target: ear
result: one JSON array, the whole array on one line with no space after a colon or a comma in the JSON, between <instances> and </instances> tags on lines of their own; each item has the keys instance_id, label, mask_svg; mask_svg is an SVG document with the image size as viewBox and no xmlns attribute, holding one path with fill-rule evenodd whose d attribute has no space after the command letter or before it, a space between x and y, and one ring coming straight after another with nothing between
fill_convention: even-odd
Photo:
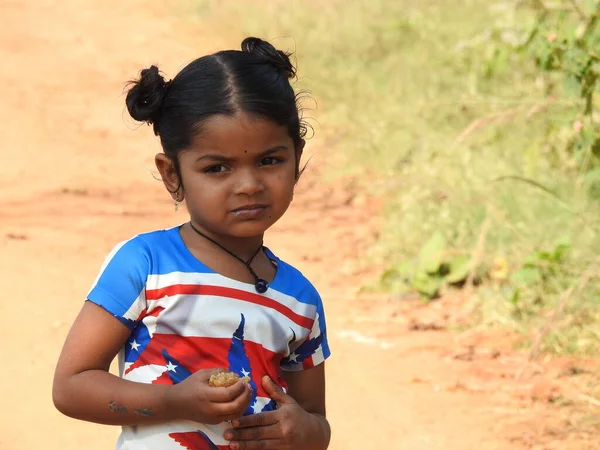
<instances>
[{"instance_id":1,"label":"ear","mask_svg":"<svg viewBox=\"0 0 600 450\"><path fill-rule=\"evenodd\" d=\"M299 178L302 173L304 169L300 169L300 163L304 148L306 143L304 139L300 139L300 141L296 144L295 148L296 170L296 179L300 179Z\"/></svg>"},{"instance_id":2,"label":"ear","mask_svg":"<svg viewBox=\"0 0 600 450\"><path fill-rule=\"evenodd\" d=\"M174 161L170 157L163 153L160 153L155 156L155 163L165 187L175 200L179 201L183 201L183 190L181 188L181 181L177 172ZM180 189L182 192L179 194Z\"/></svg>"}]
</instances>

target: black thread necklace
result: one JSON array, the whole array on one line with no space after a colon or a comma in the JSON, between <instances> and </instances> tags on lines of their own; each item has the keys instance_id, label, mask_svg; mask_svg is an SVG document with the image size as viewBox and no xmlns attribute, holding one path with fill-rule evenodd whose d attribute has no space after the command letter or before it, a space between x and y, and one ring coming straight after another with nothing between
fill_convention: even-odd
<instances>
[{"instance_id":1,"label":"black thread necklace","mask_svg":"<svg viewBox=\"0 0 600 450\"><path fill-rule=\"evenodd\" d=\"M255 288L257 292L262 294L266 292L269 288L269 284L265 279L259 278L252 268L251 264L260 251L264 248L262 243L253 255L246 261L241 258L196 228L191 221L189 223L192 229L198 234L211 242L245 265L248 270L253 277L255 281Z\"/></svg>"}]
</instances>

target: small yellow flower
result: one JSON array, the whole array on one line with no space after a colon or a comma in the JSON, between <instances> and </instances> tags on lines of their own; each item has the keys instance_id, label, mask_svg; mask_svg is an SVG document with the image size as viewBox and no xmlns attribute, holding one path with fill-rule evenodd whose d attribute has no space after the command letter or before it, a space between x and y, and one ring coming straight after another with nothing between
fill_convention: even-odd
<instances>
[{"instance_id":1,"label":"small yellow flower","mask_svg":"<svg viewBox=\"0 0 600 450\"><path fill-rule=\"evenodd\" d=\"M492 266L489 273L490 277L494 280L503 281L507 280L508 276L508 262L504 257L500 256L495 256Z\"/></svg>"}]
</instances>

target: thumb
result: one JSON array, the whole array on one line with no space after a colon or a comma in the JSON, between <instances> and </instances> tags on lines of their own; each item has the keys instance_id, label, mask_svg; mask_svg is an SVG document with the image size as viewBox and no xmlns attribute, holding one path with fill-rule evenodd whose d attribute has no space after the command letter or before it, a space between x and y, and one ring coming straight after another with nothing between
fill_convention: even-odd
<instances>
[{"instance_id":1,"label":"thumb","mask_svg":"<svg viewBox=\"0 0 600 450\"><path fill-rule=\"evenodd\" d=\"M283 389L279 386L268 376L264 376L262 381L263 387L268 396L273 400L279 405L295 403L294 399L283 391Z\"/></svg>"}]
</instances>

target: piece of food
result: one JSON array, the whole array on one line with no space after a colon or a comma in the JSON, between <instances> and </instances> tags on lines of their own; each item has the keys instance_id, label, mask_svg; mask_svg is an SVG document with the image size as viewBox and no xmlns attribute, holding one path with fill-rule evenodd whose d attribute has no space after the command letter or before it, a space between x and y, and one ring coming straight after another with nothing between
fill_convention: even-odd
<instances>
[{"instance_id":1,"label":"piece of food","mask_svg":"<svg viewBox=\"0 0 600 450\"><path fill-rule=\"evenodd\" d=\"M209 386L214 387L227 387L231 386L235 384L239 381L247 383L250 382L250 378L246 376L241 378L237 373L231 372L223 372L216 374L210 376L209 382Z\"/></svg>"}]
</instances>

